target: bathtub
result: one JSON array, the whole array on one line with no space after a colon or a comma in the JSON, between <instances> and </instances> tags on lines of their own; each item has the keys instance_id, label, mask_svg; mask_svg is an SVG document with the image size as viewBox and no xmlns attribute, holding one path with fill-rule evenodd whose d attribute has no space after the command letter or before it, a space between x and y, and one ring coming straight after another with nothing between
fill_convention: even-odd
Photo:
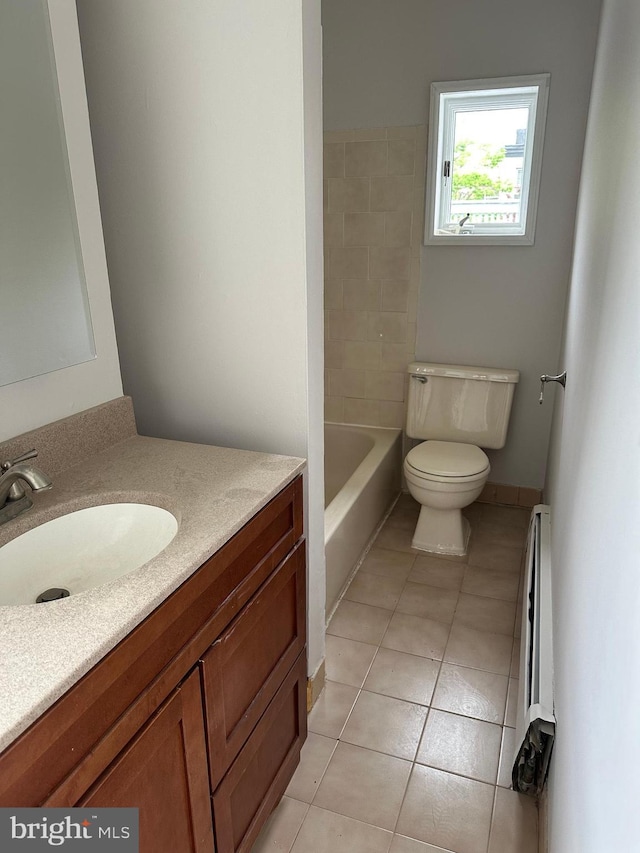
<instances>
[{"instance_id":1,"label":"bathtub","mask_svg":"<svg viewBox=\"0 0 640 853\"><path fill-rule=\"evenodd\" d=\"M347 582L375 531L399 493L402 458L402 430L328 423L325 426L325 545L326 567L326 615L329 619Z\"/></svg>"}]
</instances>

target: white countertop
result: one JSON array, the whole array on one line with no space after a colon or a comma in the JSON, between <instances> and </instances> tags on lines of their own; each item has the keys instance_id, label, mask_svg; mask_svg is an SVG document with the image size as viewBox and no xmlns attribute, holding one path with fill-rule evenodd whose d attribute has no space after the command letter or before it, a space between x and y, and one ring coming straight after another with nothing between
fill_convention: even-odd
<instances>
[{"instance_id":1,"label":"white countertop","mask_svg":"<svg viewBox=\"0 0 640 853\"><path fill-rule=\"evenodd\" d=\"M7 746L166 598L305 467L304 460L293 457L133 436L54 477L54 489L33 495L34 508L0 528L0 546L26 530L65 513L93 505L118 502L137 502L158 505L172 512L179 522L178 533L166 549L139 569L104 586L49 603L0 608L0 750Z\"/></svg>"}]
</instances>

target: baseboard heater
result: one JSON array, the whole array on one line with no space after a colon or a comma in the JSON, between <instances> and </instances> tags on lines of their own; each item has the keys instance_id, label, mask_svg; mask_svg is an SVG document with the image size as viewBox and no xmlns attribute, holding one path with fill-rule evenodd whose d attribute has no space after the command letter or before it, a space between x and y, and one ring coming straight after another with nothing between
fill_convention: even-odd
<instances>
[{"instance_id":1,"label":"baseboard heater","mask_svg":"<svg viewBox=\"0 0 640 853\"><path fill-rule=\"evenodd\" d=\"M517 791L534 796L540 795L546 779L555 733L555 723L553 699L552 616L550 531L550 507L545 505L537 505L532 509L525 563L525 584L522 615L520 677L516 734L516 747L512 777L513 788Z\"/></svg>"}]
</instances>

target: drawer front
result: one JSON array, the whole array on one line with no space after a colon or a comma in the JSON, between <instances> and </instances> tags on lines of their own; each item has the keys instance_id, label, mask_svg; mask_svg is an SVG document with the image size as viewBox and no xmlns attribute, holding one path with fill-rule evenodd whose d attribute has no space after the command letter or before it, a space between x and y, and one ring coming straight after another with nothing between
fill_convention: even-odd
<instances>
[{"instance_id":1,"label":"drawer front","mask_svg":"<svg viewBox=\"0 0 640 853\"><path fill-rule=\"evenodd\" d=\"M299 761L300 750L306 737L306 658L303 651L234 763L212 797L217 849L218 853L249 853L258 834L285 790Z\"/></svg>"},{"instance_id":2,"label":"drawer front","mask_svg":"<svg viewBox=\"0 0 640 853\"><path fill-rule=\"evenodd\" d=\"M235 620L203 657L201 666L207 721L207 733L210 761L211 789L215 788L252 731L287 674L305 646L306 623L305 616L306 591L305 548L302 542L276 570Z\"/></svg>"}]
</instances>

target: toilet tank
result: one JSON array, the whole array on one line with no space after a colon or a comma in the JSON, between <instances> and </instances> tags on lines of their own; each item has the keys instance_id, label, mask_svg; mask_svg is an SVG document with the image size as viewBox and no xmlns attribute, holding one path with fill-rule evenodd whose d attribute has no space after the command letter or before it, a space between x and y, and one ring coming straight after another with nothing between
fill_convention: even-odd
<instances>
[{"instance_id":1,"label":"toilet tank","mask_svg":"<svg viewBox=\"0 0 640 853\"><path fill-rule=\"evenodd\" d=\"M407 367L410 375L407 420L407 436L424 440L431 439L473 444L483 448L496 449L502 448L505 444L515 385L519 380L518 370L415 362Z\"/></svg>"}]
</instances>

